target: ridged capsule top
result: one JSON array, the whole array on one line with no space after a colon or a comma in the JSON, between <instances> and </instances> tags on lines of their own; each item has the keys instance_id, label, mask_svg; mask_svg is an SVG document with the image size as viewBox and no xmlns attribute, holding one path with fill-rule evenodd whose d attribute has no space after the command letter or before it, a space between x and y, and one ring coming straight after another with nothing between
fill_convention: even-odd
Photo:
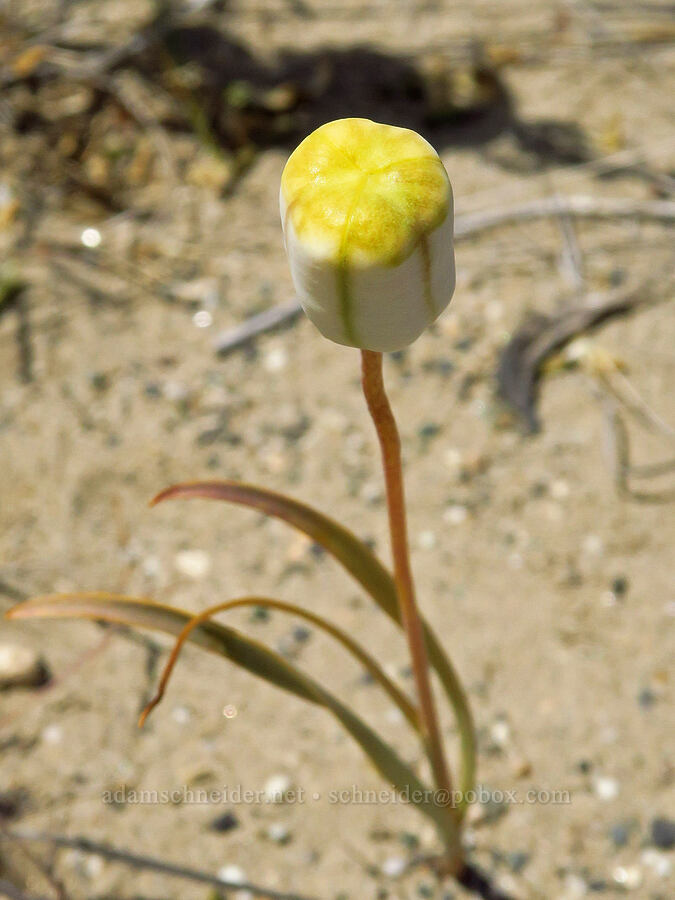
<instances>
[{"instance_id":1,"label":"ridged capsule top","mask_svg":"<svg viewBox=\"0 0 675 900\"><path fill-rule=\"evenodd\" d=\"M312 256L351 268L398 265L414 251L420 240L445 221L451 202L451 190L447 174L435 150L424 138L409 129L380 124L361 118L335 120L320 127L301 142L287 162L281 181L281 205L285 231L290 221L298 239Z\"/></svg>"}]
</instances>

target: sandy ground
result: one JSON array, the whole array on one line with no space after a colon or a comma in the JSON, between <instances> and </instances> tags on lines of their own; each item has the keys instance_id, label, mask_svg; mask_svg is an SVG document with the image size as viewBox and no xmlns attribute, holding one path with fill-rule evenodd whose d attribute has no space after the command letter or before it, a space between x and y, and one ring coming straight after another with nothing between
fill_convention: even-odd
<instances>
[{"instance_id":1,"label":"sandy ground","mask_svg":"<svg viewBox=\"0 0 675 900\"><path fill-rule=\"evenodd\" d=\"M359 389L357 352L329 344L304 320L222 360L212 352L214 334L292 295L278 224L277 190L288 149L276 145L261 152L227 197L180 174L203 152L195 135L175 136L179 177L172 181L157 154L138 184L128 184L124 202L147 216L112 215L41 171L38 136L4 132L0 183L38 185L44 205L26 238L20 216L0 230L0 250L29 283L33 381L21 382L15 313L0 317L0 579L26 593L99 588L146 595L192 610L256 591L301 603L327 616L365 643L407 687L405 645L392 626L337 566L284 526L243 510L197 501L149 510L145 502L167 483L188 478L237 477L290 493L337 516L387 558L386 519L375 442ZM651 846L651 822L673 811L672 722L673 506L633 502L617 495L603 442L603 417L589 377L575 370L543 381L540 434L525 437L496 401L493 380L499 352L528 309L552 310L573 292L559 222L540 221L503 227L457 244L458 286L449 312L404 355L385 364L404 440L412 544L421 605L463 674L480 734L480 781L494 790L515 791L520 802L472 811L468 838L475 860L515 897L572 899L590 894L664 899L672 894L672 853ZM280 693L216 658L188 647L164 702L142 732L135 724L149 687L144 647L85 623L4 624L0 639L42 652L56 680L48 689L0 693L1 792L20 788L26 799L11 826L86 836L214 873L233 864L261 885L323 898L469 897L453 884L440 889L423 869L396 879L385 875L416 851L434 850L434 833L414 810L393 804L331 803L329 791L383 787L357 748L325 713ZM579 39L594 27L588 9L573 21L575 40L530 62L511 61L500 72L523 121L574 122L598 156L622 148L640 150L655 171L674 167L668 76L673 50L651 46L617 52L591 50ZM500 44L549 31L568 5L503 3L320 5L315 18L301 18L291 3L230 4L220 21L263 54L367 41L388 54L419 55L475 37ZM505 131L477 145L439 144L454 187L458 214L555 193L646 199L654 186L632 172L601 180L589 166L536 161ZM287 653L356 706L409 760L419 761L419 750L378 690L327 640L277 613L261 622L242 611L229 620ZM663 419L675 420L672 305L664 302L604 326L592 339L625 363L630 382ZM640 280L673 262L662 223L576 222L589 290ZM62 850L54 868L72 898L206 898L208 888ZM305 803L105 803L104 791L262 788L278 774L306 792ZM109 40L120 41L133 31L133 17L113 16L114 3L74 5L73 20L111 21ZM37 895L50 889L32 863L2 846L0 869ZM631 426L638 462L665 458L669 443ZM100 229L102 245L81 255L80 235L86 226ZM530 791L569 792L569 803L526 802ZM199 551L199 577L185 575L184 550ZM220 834L210 824L228 811L237 826ZM196 328L193 317L203 307L213 316L210 328ZM169 282L179 302L162 301L156 284ZM44 247L57 244L78 250L50 258ZM286 828L289 842L275 843L270 825ZM456 751L450 714L443 713L450 749ZM633 18L616 15L617 28L633 28Z\"/></svg>"}]
</instances>

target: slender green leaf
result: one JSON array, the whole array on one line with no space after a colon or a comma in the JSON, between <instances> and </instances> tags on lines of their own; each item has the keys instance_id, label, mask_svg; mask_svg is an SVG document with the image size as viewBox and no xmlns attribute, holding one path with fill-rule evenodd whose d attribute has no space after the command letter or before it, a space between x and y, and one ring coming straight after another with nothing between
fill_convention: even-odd
<instances>
[{"instance_id":1,"label":"slender green leaf","mask_svg":"<svg viewBox=\"0 0 675 900\"><path fill-rule=\"evenodd\" d=\"M333 519L297 500L261 487L228 480L180 483L162 491L150 502L153 506L167 499L196 497L230 502L258 510L267 515L283 520L321 545L358 581L386 614L400 626L402 625L395 584L391 574L361 540ZM423 622L430 663L436 671L455 714L461 743L460 787L464 797L475 786L476 742L473 720L466 696L458 676L442 646L427 623ZM460 813L466 809L462 801Z\"/></svg>"},{"instance_id":2,"label":"slender green leaf","mask_svg":"<svg viewBox=\"0 0 675 900\"><path fill-rule=\"evenodd\" d=\"M267 597L253 596L238 598L212 606L202 611L191 620L189 627L190 631L201 623L211 620L216 614L243 607L261 607L291 614L306 620L334 638L358 661L389 696L416 732L420 733L419 713L406 695L383 670L377 661L344 631L321 616L294 604ZM157 697L149 705L148 712L160 701L183 642L186 637L186 629L184 629L163 673Z\"/></svg>"},{"instance_id":3,"label":"slender green leaf","mask_svg":"<svg viewBox=\"0 0 675 900\"><path fill-rule=\"evenodd\" d=\"M199 624L190 635L190 640L207 650L222 655L243 668L280 688L330 711L360 746L381 775L434 822L442 837L457 827L452 808L434 805L432 793L407 764L362 720L339 700L308 675L267 647L229 627L208 621ZM33 598L10 609L6 614L11 619L46 618L85 618L110 621L167 632L177 637L194 616L188 612L143 599L98 592L83 592Z\"/></svg>"}]
</instances>

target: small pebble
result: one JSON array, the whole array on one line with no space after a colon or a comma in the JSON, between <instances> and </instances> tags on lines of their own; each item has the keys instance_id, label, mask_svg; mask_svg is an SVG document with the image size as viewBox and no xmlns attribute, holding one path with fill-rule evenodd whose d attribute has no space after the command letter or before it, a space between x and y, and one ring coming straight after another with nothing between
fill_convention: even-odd
<instances>
[{"instance_id":1,"label":"small pebble","mask_svg":"<svg viewBox=\"0 0 675 900\"><path fill-rule=\"evenodd\" d=\"M282 371L287 366L287 354L284 348L280 347L276 347L268 352L263 359L263 365L266 371L270 373L274 373Z\"/></svg>"},{"instance_id":2,"label":"small pebble","mask_svg":"<svg viewBox=\"0 0 675 900\"><path fill-rule=\"evenodd\" d=\"M615 882L628 890L632 890L641 886L642 882L642 873L639 867L635 866L618 866L613 870L612 875Z\"/></svg>"},{"instance_id":3,"label":"small pebble","mask_svg":"<svg viewBox=\"0 0 675 900\"><path fill-rule=\"evenodd\" d=\"M418 546L424 550L432 550L436 545L437 541L435 533L430 530L425 530L420 533L418 537Z\"/></svg>"},{"instance_id":4,"label":"small pebble","mask_svg":"<svg viewBox=\"0 0 675 900\"><path fill-rule=\"evenodd\" d=\"M592 534L588 534L584 539L582 543L582 548L585 553L591 556L599 556L603 553L604 547L602 539L598 535Z\"/></svg>"},{"instance_id":5,"label":"small pebble","mask_svg":"<svg viewBox=\"0 0 675 900\"><path fill-rule=\"evenodd\" d=\"M650 827L650 839L652 844L657 847L664 850L670 850L675 848L675 820L664 818L666 817L657 817L652 820Z\"/></svg>"},{"instance_id":6,"label":"small pebble","mask_svg":"<svg viewBox=\"0 0 675 900\"><path fill-rule=\"evenodd\" d=\"M18 687L36 687L45 683L49 678L48 669L44 661L36 651L19 645L3 644L0 648L0 690Z\"/></svg>"},{"instance_id":7,"label":"small pebble","mask_svg":"<svg viewBox=\"0 0 675 900\"><path fill-rule=\"evenodd\" d=\"M199 550L182 550L177 553L174 559L174 564L177 571L181 574L194 580L199 580L204 578L208 573L211 567L211 561L210 557L206 552Z\"/></svg>"},{"instance_id":8,"label":"small pebble","mask_svg":"<svg viewBox=\"0 0 675 900\"><path fill-rule=\"evenodd\" d=\"M247 878L246 874L242 868L236 865L227 865L218 870L218 877L221 881L233 884L242 884L246 882ZM237 891L234 895L237 900L252 900L253 896L250 891Z\"/></svg>"},{"instance_id":9,"label":"small pebble","mask_svg":"<svg viewBox=\"0 0 675 900\"><path fill-rule=\"evenodd\" d=\"M564 879L564 891L561 900L579 900L587 895L588 891L588 883L580 876L573 873L568 873Z\"/></svg>"},{"instance_id":10,"label":"small pebble","mask_svg":"<svg viewBox=\"0 0 675 900\"><path fill-rule=\"evenodd\" d=\"M528 853L521 851L511 853L507 854L506 859L507 863L512 871L516 874L520 873L525 867L530 860L530 856Z\"/></svg>"},{"instance_id":11,"label":"small pebble","mask_svg":"<svg viewBox=\"0 0 675 900\"><path fill-rule=\"evenodd\" d=\"M665 854L652 848L646 848L641 855L641 862L653 871L656 876L660 878L665 878L669 877L672 871L672 862Z\"/></svg>"},{"instance_id":12,"label":"small pebble","mask_svg":"<svg viewBox=\"0 0 675 900\"><path fill-rule=\"evenodd\" d=\"M44 742L51 745L56 745L62 742L63 738L63 730L61 726L57 724L53 724L44 728L41 733L41 737Z\"/></svg>"},{"instance_id":13,"label":"small pebble","mask_svg":"<svg viewBox=\"0 0 675 900\"><path fill-rule=\"evenodd\" d=\"M310 639L312 635L312 630L304 626L296 626L293 630L292 634L295 641L299 643L306 643Z\"/></svg>"},{"instance_id":14,"label":"small pebble","mask_svg":"<svg viewBox=\"0 0 675 900\"><path fill-rule=\"evenodd\" d=\"M187 706L178 706L172 709L171 715L175 722L182 725L188 723L191 718L191 713Z\"/></svg>"},{"instance_id":15,"label":"small pebble","mask_svg":"<svg viewBox=\"0 0 675 900\"><path fill-rule=\"evenodd\" d=\"M496 747L503 749L510 743L510 727L507 721L503 718L499 717L493 723L490 728L490 736L492 741Z\"/></svg>"},{"instance_id":16,"label":"small pebble","mask_svg":"<svg viewBox=\"0 0 675 900\"><path fill-rule=\"evenodd\" d=\"M207 310L202 309L194 313L192 320L194 325L199 328L205 328L210 327L213 321L212 314Z\"/></svg>"},{"instance_id":17,"label":"small pebble","mask_svg":"<svg viewBox=\"0 0 675 900\"><path fill-rule=\"evenodd\" d=\"M291 789L292 783L290 777L283 773L279 773L270 777L266 782L264 787L264 791L267 802L274 803L279 803L283 802L285 797Z\"/></svg>"},{"instance_id":18,"label":"small pebble","mask_svg":"<svg viewBox=\"0 0 675 900\"><path fill-rule=\"evenodd\" d=\"M91 249L97 248L101 244L102 238L100 232L96 229L92 227L84 229L81 234L81 241L84 246Z\"/></svg>"},{"instance_id":19,"label":"small pebble","mask_svg":"<svg viewBox=\"0 0 675 900\"><path fill-rule=\"evenodd\" d=\"M622 575L618 575L612 579L611 586L611 591L618 597L623 597L627 592L629 585L628 579Z\"/></svg>"},{"instance_id":20,"label":"small pebble","mask_svg":"<svg viewBox=\"0 0 675 900\"><path fill-rule=\"evenodd\" d=\"M633 822L619 822L610 827L608 834L615 847L620 848L626 846L629 842L631 834L635 827Z\"/></svg>"},{"instance_id":21,"label":"small pebble","mask_svg":"<svg viewBox=\"0 0 675 900\"><path fill-rule=\"evenodd\" d=\"M388 877L395 878L400 877L405 872L407 865L406 859L402 857L390 857L383 862L381 868L382 874Z\"/></svg>"},{"instance_id":22,"label":"small pebble","mask_svg":"<svg viewBox=\"0 0 675 900\"><path fill-rule=\"evenodd\" d=\"M649 709L657 702L657 696L654 691L649 688L644 688L639 692L637 700L640 707L644 709Z\"/></svg>"},{"instance_id":23,"label":"small pebble","mask_svg":"<svg viewBox=\"0 0 675 900\"><path fill-rule=\"evenodd\" d=\"M606 776L597 776L594 780L593 786L595 794L603 801L610 801L615 799L619 794L619 784L616 779Z\"/></svg>"},{"instance_id":24,"label":"small pebble","mask_svg":"<svg viewBox=\"0 0 675 900\"><path fill-rule=\"evenodd\" d=\"M568 483L563 480L556 480L551 483L550 492L552 497L557 500L562 500L567 498L570 494L570 488Z\"/></svg>"},{"instance_id":25,"label":"small pebble","mask_svg":"<svg viewBox=\"0 0 675 900\"><path fill-rule=\"evenodd\" d=\"M468 513L467 507L460 505L450 505L443 513L443 520L450 524L457 525L462 523L466 520Z\"/></svg>"},{"instance_id":26,"label":"small pebble","mask_svg":"<svg viewBox=\"0 0 675 900\"><path fill-rule=\"evenodd\" d=\"M210 829L219 833L226 833L238 827L239 826L239 822L233 812L226 812L213 819L209 826Z\"/></svg>"},{"instance_id":27,"label":"small pebble","mask_svg":"<svg viewBox=\"0 0 675 900\"><path fill-rule=\"evenodd\" d=\"M273 823L268 826L266 833L268 839L275 843L283 846L287 844L291 841L291 834L287 826L282 823Z\"/></svg>"}]
</instances>

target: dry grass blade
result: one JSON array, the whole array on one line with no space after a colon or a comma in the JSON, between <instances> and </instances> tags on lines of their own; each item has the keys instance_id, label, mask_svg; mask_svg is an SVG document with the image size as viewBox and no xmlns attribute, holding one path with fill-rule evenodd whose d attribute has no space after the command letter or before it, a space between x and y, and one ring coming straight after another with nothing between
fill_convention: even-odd
<instances>
[{"instance_id":1,"label":"dry grass blade","mask_svg":"<svg viewBox=\"0 0 675 900\"><path fill-rule=\"evenodd\" d=\"M319 616L294 604L264 597L243 597L211 606L192 618L186 625L178 637L176 644L162 674L157 692L142 712L139 723L141 727L150 713L162 699L172 672L182 648L194 629L217 614L237 608L252 606L278 610L303 618L333 637L355 657L372 677L385 691L415 730L419 733L419 717L417 711L409 699L387 675L374 658L341 629Z\"/></svg>"},{"instance_id":2,"label":"dry grass blade","mask_svg":"<svg viewBox=\"0 0 675 900\"><path fill-rule=\"evenodd\" d=\"M205 620L191 630L189 639L204 648L221 655L268 682L330 711L360 746L381 776L389 782L403 798L408 800L433 821L442 836L456 825L452 808L436 806L432 793L407 764L402 761L393 749L350 709L313 679L270 649L233 629ZM84 592L34 598L12 608L5 615L12 619L45 618L80 618L111 621L162 631L179 636L194 617L188 612L142 599L99 592Z\"/></svg>"},{"instance_id":3,"label":"dry grass blade","mask_svg":"<svg viewBox=\"0 0 675 900\"><path fill-rule=\"evenodd\" d=\"M232 481L214 481L185 483L170 487L161 492L150 502L152 506L169 499L202 498L230 502L248 507L284 521L324 547L359 583L387 615L401 627L401 617L394 581L390 573L370 550L352 532L322 513L294 499L260 487ZM464 796L474 787L476 759L476 742L474 725L466 696L458 676L433 631L424 622L424 630L429 658L441 681L457 720L462 741L461 752L460 787Z\"/></svg>"}]
</instances>

